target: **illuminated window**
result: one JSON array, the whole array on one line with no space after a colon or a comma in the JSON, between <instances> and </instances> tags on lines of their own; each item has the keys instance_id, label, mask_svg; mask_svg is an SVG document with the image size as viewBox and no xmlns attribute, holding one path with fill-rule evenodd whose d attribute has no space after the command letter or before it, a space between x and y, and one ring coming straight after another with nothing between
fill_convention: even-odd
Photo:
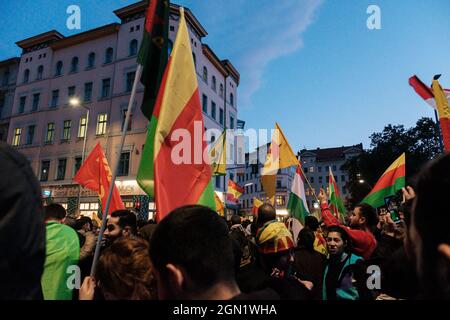
<instances>
[{"instance_id":1,"label":"illuminated window","mask_svg":"<svg viewBox=\"0 0 450 320\"><path fill-rule=\"evenodd\" d=\"M103 135L106 133L107 119L107 114L99 114L97 117L97 124L96 131L96 135Z\"/></svg>"},{"instance_id":2,"label":"illuminated window","mask_svg":"<svg viewBox=\"0 0 450 320\"><path fill-rule=\"evenodd\" d=\"M14 135L12 145L14 146L18 146L20 143L20 141L22 130L21 128L16 128L14 131Z\"/></svg>"}]
</instances>

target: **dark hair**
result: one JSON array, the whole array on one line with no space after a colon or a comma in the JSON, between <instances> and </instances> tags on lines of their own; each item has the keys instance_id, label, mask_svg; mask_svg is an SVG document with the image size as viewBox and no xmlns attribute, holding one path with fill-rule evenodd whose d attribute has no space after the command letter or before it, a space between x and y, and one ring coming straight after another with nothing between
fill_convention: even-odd
<instances>
[{"instance_id":1,"label":"dark hair","mask_svg":"<svg viewBox=\"0 0 450 320\"><path fill-rule=\"evenodd\" d=\"M108 293L115 298L121 300L143 300L156 299L156 293L154 279L152 273L152 268L149 253L148 243L145 240L138 238L127 237L119 239L113 243L104 251L100 257L96 274L97 281L104 293Z\"/></svg>"},{"instance_id":2,"label":"dark hair","mask_svg":"<svg viewBox=\"0 0 450 320\"><path fill-rule=\"evenodd\" d=\"M62 205L55 203L53 203L48 205L44 207L45 214L45 218L46 220L53 219L61 220L65 218L66 216L66 211Z\"/></svg>"},{"instance_id":3,"label":"dark hair","mask_svg":"<svg viewBox=\"0 0 450 320\"><path fill-rule=\"evenodd\" d=\"M443 243L450 244L450 234L449 230L450 220L450 216L448 206L448 193L450 189L450 153L446 154L428 163L419 173L416 191L416 197L411 219L422 241L421 260L420 262L422 270L417 270L425 291L425 295L429 298L449 298L449 294L448 290L450 279L448 278L449 262L442 262L437 250L438 245ZM413 243L416 239L410 239Z\"/></svg>"},{"instance_id":4,"label":"dark hair","mask_svg":"<svg viewBox=\"0 0 450 320\"><path fill-rule=\"evenodd\" d=\"M246 229L247 227L250 223L250 221L246 219L246 221L245 219L242 223L243 228Z\"/></svg>"},{"instance_id":5,"label":"dark hair","mask_svg":"<svg viewBox=\"0 0 450 320\"><path fill-rule=\"evenodd\" d=\"M154 266L163 276L167 273L165 266L170 263L182 266L191 279L193 284L192 292L202 291L221 281L229 282L234 280L234 257L231 240L228 234L228 229L224 219L214 211L206 207L197 205L190 205L175 209L158 224L152 236L150 244L150 255Z\"/></svg>"},{"instance_id":6,"label":"dark hair","mask_svg":"<svg viewBox=\"0 0 450 320\"><path fill-rule=\"evenodd\" d=\"M345 229L341 227L336 225L333 225L329 227L328 226L327 235L332 232L336 232L340 234L341 238L346 244L345 252L351 252L353 246L352 245L351 239L350 239L348 234L346 230Z\"/></svg>"},{"instance_id":7,"label":"dark hair","mask_svg":"<svg viewBox=\"0 0 450 320\"><path fill-rule=\"evenodd\" d=\"M319 223L316 217L312 216L313 215L309 215L305 217L305 227L309 228L310 230L315 231L319 228Z\"/></svg>"},{"instance_id":8,"label":"dark hair","mask_svg":"<svg viewBox=\"0 0 450 320\"><path fill-rule=\"evenodd\" d=\"M258 208L258 214L257 221L259 226L261 226L265 223L269 221L277 219L276 218L276 210L271 204L265 203Z\"/></svg>"},{"instance_id":9,"label":"dark hair","mask_svg":"<svg viewBox=\"0 0 450 320\"><path fill-rule=\"evenodd\" d=\"M355 206L356 208L360 208L360 212L361 216L365 218L366 224L369 229L374 229L378 223L379 219L375 209L371 205L364 203L360 203Z\"/></svg>"},{"instance_id":10,"label":"dark hair","mask_svg":"<svg viewBox=\"0 0 450 320\"><path fill-rule=\"evenodd\" d=\"M76 220L75 229L76 231L81 230L83 226L87 223L90 225L90 229L93 230L93 225L92 221L89 217L83 216Z\"/></svg>"},{"instance_id":11,"label":"dark hair","mask_svg":"<svg viewBox=\"0 0 450 320\"><path fill-rule=\"evenodd\" d=\"M136 215L132 212L128 210L118 210L111 213L111 217L119 217L119 223L120 228L124 229L126 226L130 227L133 235L137 235L137 219Z\"/></svg>"},{"instance_id":12,"label":"dark hair","mask_svg":"<svg viewBox=\"0 0 450 320\"><path fill-rule=\"evenodd\" d=\"M299 231L297 243L298 247L302 247L307 249L308 251L312 252L314 251L314 247L315 235L313 231L308 228L303 228L303 229Z\"/></svg>"},{"instance_id":13,"label":"dark hair","mask_svg":"<svg viewBox=\"0 0 450 320\"><path fill-rule=\"evenodd\" d=\"M231 225L240 224L241 224L241 217L238 215L233 215L231 218Z\"/></svg>"}]
</instances>

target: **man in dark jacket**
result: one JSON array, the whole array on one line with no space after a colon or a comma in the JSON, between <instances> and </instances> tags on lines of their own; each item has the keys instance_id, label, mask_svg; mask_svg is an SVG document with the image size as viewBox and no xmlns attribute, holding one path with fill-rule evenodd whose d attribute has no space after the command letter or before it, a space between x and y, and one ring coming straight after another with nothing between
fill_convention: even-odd
<instances>
[{"instance_id":1,"label":"man in dark jacket","mask_svg":"<svg viewBox=\"0 0 450 320\"><path fill-rule=\"evenodd\" d=\"M13 148L0 141L0 266L0 299L42 299L42 292L40 283L45 259L45 232L44 215L41 200L41 189L27 159Z\"/></svg>"}]
</instances>

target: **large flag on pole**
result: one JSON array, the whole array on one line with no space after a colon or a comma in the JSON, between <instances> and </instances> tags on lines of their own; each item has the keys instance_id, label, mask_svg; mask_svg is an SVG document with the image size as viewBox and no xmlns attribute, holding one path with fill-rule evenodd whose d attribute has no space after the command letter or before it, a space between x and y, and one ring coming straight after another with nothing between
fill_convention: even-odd
<instances>
[{"instance_id":1,"label":"large flag on pole","mask_svg":"<svg viewBox=\"0 0 450 320\"><path fill-rule=\"evenodd\" d=\"M414 75L409 79L409 83L420 97L428 104L433 108L437 110L435 95L432 89L423 83L418 77ZM450 101L450 90L444 89L443 90L443 91L447 100Z\"/></svg>"},{"instance_id":2,"label":"large flag on pole","mask_svg":"<svg viewBox=\"0 0 450 320\"><path fill-rule=\"evenodd\" d=\"M450 152L450 109L448 100L444 91L440 85L437 79L439 77L435 77L432 83L432 86L436 102L439 118L444 146L445 152Z\"/></svg>"},{"instance_id":3,"label":"large flag on pole","mask_svg":"<svg viewBox=\"0 0 450 320\"><path fill-rule=\"evenodd\" d=\"M111 184L112 174L106 158L99 143L98 143L89 155L76 174L74 180L84 187L98 193L102 203L103 210L105 210L108 193ZM108 215L117 210L126 209L122 201L118 190L116 186L114 186L113 194L109 208Z\"/></svg>"},{"instance_id":4,"label":"large flag on pole","mask_svg":"<svg viewBox=\"0 0 450 320\"><path fill-rule=\"evenodd\" d=\"M211 164L212 168L212 172L214 176L221 175L226 175L226 130L224 130L220 137L211 145L210 154Z\"/></svg>"},{"instance_id":5,"label":"large flag on pole","mask_svg":"<svg viewBox=\"0 0 450 320\"><path fill-rule=\"evenodd\" d=\"M372 190L361 202L369 204L375 208L385 205L385 198L391 196L395 195L395 193L405 187L405 177L406 173L405 162L406 157L404 152L398 159L393 162L389 168L385 171Z\"/></svg>"},{"instance_id":6,"label":"large flag on pole","mask_svg":"<svg viewBox=\"0 0 450 320\"><path fill-rule=\"evenodd\" d=\"M329 169L329 190L330 208L331 212L335 215L335 217L341 220L341 222L344 222L345 208L344 204L340 195L339 189L335 180L331 167Z\"/></svg>"},{"instance_id":7,"label":"large flag on pole","mask_svg":"<svg viewBox=\"0 0 450 320\"><path fill-rule=\"evenodd\" d=\"M137 181L140 186L150 197L154 198L154 143L158 114L154 112L158 93L161 85L163 75L167 64L168 56L168 33L170 2L169 0L151 0L146 13L144 34L138 57L138 63L143 66L141 81L145 88L143 101L141 107L142 112L150 121L147 132L146 142L142 152L141 161L137 175Z\"/></svg>"},{"instance_id":8,"label":"large flag on pole","mask_svg":"<svg viewBox=\"0 0 450 320\"><path fill-rule=\"evenodd\" d=\"M303 224L305 223L305 218L309 213L308 206L306 202L306 196L303 177L300 166L298 164L295 174L287 207L288 212L290 212L291 216L297 219Z\"/></svg>"},{"instance_id":9,"label":"large flag on pole","mask_svg":"<svg viewBox=\"0 0 450 320\"><path fill-rule=\"evenodd\" d=\"M239 202L239 199L245 191L244 188L239 185L230 179L229 178L228 183L227 200L236 204Z\"/></svg>"},{"instance_id":10,"label":"large flag on pole","mask_svg":"<svg viewBox=\"0 0 450 320\"><path fill-rule=\"evenodd\" d=\"M169 59L159 92L154 114L158 120L155 131L154 146L154 178L155 184L156 218L159 221L175 208L190 204L202 204L215 210L214 190L211 181L212 174L208 159L204 159L203 155L208 156L207 144L203 139L204 124L199 96L199 92L189 35L184 15L184 9L180 7L180 19L178 31L172 52ZM152 159L146 159L140 166L152 163ZM174 137L178 138L179 143L174 142Z\"/></svg>"},{"instance_id":11,"label":"large flag on pole","mask_svg":"<svg viewBox=\"0 0 450 320\"><path fill-rule=\"evenodd\" d=\"M276 185L277 173L279 169L283 169L292 166L297 166L299 162L277 122L269 150L267 154L267 158L261 173L261 183L268 198L270 203L274 204L276 189Z\"/></svg>"}]
</instances>

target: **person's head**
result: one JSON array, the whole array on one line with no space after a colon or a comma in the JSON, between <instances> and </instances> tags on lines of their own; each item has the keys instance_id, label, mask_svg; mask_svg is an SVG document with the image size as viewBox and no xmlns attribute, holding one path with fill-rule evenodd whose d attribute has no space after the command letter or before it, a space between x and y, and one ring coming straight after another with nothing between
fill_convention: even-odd
<instances>
[{"instance_id":1,"label":"person's head","mask_svg":"<svg viewBox=\"0 0 450 320\"><path fill-rule=\"evenodd\" d=\"M316 217L312 216L313 215L309 215L305 217L305 227L311 229L309 230L316 231L319 227L319 223Z\"/></svg>"},{"instance_id":2,"label":"person's head","mask_svg":"<svg viewBox=\"0 0 450 320\"><path fill-rule=\"evenodd\" d=\"M347 232L342 228L338 226L330 226L328 229L328 233L326 238L328 253L332 256L340 256L344 251L348 250L350 245L350 241Z\"/></svg>"},{"instance_id":3,"label":"person's head","mask_svg":"<svg viewBox=\"0 0 450 320\"><path fill-rule=\"evenodd\" d=\"M310 229L308 228L303 228L299 233L298 235L297 246L300 247L307 249L307 250L313 252L314 250L315 233Z\"/></svg>"},{"instance_id":4,"label":"person's head","mask_svg":"<svg viewBox=\"0 0 450 320\"><path fill-rule=\"evenodd\" d=\"M276 210L271 204L265 203L258 208L258 213L257 222L259 226L260 227L266 223L266 222L271 221L276 219Z\"/></svg>"},{"instance_id":5,"label":"person's head","mask_svg":"<svg viewBox=\"0 0 450 320\"><path fill-rule=\"evenodd\" d=\"M96 280L104 295L106 300L149 300L156 299L156 290L149 253L148 243L144 240L139 238L123 237L112 244L104 251L100 257L96 274Z\"/></svg>"},{"instance_id":6,"label":"person's head","mask_svg":"<svg viewBox=\"0 0 450 320\"><path fill-rule=\"evenodd\" d=\"M44 212L41 199L41 188L28 160L18 151L4 142L0 142L0 245L0 300L13 300L38 299L41 292L41 279L44 268L45 254L45 233Z\"/></svg>"},{"instance_id":7,"label":"person's head","mask_svg":"<svg viewBox=\"0 0 450 320\"><path fill-rule=\"evenodd\" d=\"M245 219L242 223L243 228L246 229L250 223L251 222L247 219Z\"/></svg>"},{"instance_id":8,"label":"person's head","mask_svg":"<svg viewBox=\"0 0 450 320\"><path fill-rule=\"evenodd\" d=\"M349 217L349 223L350 227L360 229L364 229L368 228L370 230L374 229L378 223L378 217L376 211L373 207L368 204L364 203L359 203L361 204L356 205L353 211Z\"/></svg>"},{"instance_id":9,"label":"person's head","mask_svg":"<svg viewBox=\"0 0 450 320\"><path fill-rule=\"evenodd\" d=\"M234 256L226 222L214 211L206 207L197 205L190 205L175 209L159 222L152 236L150 244L150 254L157 282L159 299L229 299L225 295L234 291L233 295L239 292L234 277ZM220 286L221 290L217 291Z\"/></svg>"},{"instance_id":10,"label":"person's head","mask_svg":"<svg viewBox=\"0 0 450 320\"><path fill-rule=\"evenodd\" d=\"M424 294L427 298L450 298L450 230L449 232L450 220L448 197L450 186L450 153L444 155L428 163L419 173L416 190L416 196L413 203L410 228L408 230L408 240L412 246L414 255L416 259L416 266L417 272L423 286Z\"/></svg>"},{"instance_id":11,"label":"person's head","mask_svg":"<svg viewBox=\"0 0 450 320\"><path fill-rule=\"evenodd\" d=\"M62 223L66 216L66 212L65 208L61 205L56 203L53 203L48 205L44 207L45 215L45 220L48 221L55 221L61 223Z\"/></svg>"},{"instance_id":12,"label":"person's head","mask_svg":"<svg viewBox=\"0 0 450 320\"><path fill-rule=\"evenodd\" d=\"M238 215L233 215L231 218L231 223L232 227L233 225L237 225L241 224L241 217Z\"/></svg>"},{"instance_id":13,"label":"person's head","mask_svg":"<svg viewBox=\"0 0 450 320\"><path fill-rule=\"evenodd\" d=\"M119 210L113 212L108 220L105 232L105 236L111 241L113 241L121 237L126 237L133 236L137 234L137 219L135 214L128 210Z\"/></svg>"},{"instance_id":14,"label":"person's head","mask_svg":"<svg viewBox=\"0 0 450 320\"><path fill-rule=\"evenodd\" d=\"M80 218L76 220L75 230L79 231L81 230L86 232L89 231L93 231L93 224L92 220L88 217L84 216L81 216Z\"/></svg>"}]
</instances>

